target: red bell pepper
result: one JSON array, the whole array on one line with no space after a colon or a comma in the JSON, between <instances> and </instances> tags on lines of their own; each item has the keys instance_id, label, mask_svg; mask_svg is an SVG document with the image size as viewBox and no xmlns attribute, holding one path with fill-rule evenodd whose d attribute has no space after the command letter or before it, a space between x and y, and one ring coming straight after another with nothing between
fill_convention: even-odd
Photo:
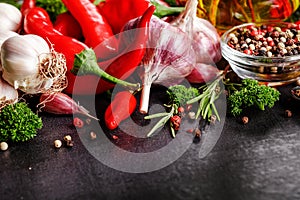
<instances>
[{"instance_id":1,"label":"red bell pepper","mask_svg":"<svg viewBox=\"0 0 300 200\"><path fill-rule=\"evenodd\" d=\"M83 37L82 31L80 25L77 21L69 12L58 14L55 21L53 25L55 26L53 27L64 35L80 40L84 38Z\"/></svg>"},{"instance_id":2,"label":"red bell pepper","mask_svg":"<svg viewBox=\"0 0 300 200\"><path fill-rule=\"evenodd\" d=\"M87 57L84 54L88 48L85 44L73 38L62 35L59 31L55 30L46 11L44 9L35 7L26 14L24 26L26 33L36 34L42 37L51 44L53 44L56 51L64 54L66 58L67 68L68 87L65 90L66 93L85 94L90 94L101 93L114 87L114 84L113 84L101 79L99 83L99 78L95 76L78 76L78 77L71 73L71 69L73 69L75 63L77 63L96 66L93 62L93 58ZM152 5L141 18L136 28L139 28L133 42L124 51L129 53L120 52L119 55L114 58L98 63L100 67L108 73L103 76L107 80L106 76L109 74L114 76L114 83L117 83L115 77L124 79L130 75L133 72L140 62L145 52L146 42L148 38L148 27L150 19L155 8ZM84 58L85 60L78 61L78 58ZM76 79L76 90L73 89ZM96 62L97 69L99 67ZM102 52L101 48L99 52ZM95 91L96 86L97 90Z\"/></svg>"},{"instance_id":3,"label":"red bell pepper","mask_svg":"<svg viewBox=\"0 0 300 200\"><path fill-rule=\"evenodd\" d=\"M184 10L184 7L171 7L165 2L161 0L122 0L124 1L116 0L106 0L97 5L99 11L108 21L112 29L115 34L119 33L124 25L128 21L137 17L143 14L150 5L154 5L156 8L154 15L161 18L166 17L162 20L168 21L166 20L171 20L171 16L177 15Z\"/></svg>"},{"instance_id":4,"label":"red bell pepper","mask_svg":"<svg viewBox=\"0 0 300 200\"><path fill-rule=\"evenodd\" d=\"M146 0L107 0L102 4L98 6L100 12L108 21L112 29L115 34L120 33L121 30L124 25L130 20L140 16L144 13L151 4L150 1Z\"/></svg>"},{"instance_id":5,"label":"red bell pepper","mask_svg":"<svg viewBox=\"0 0 300 200\"><path fill-rule=\"evenodd\" d=\"M135 96L130 92L128 91L122 91L118 93L117 93L114 98L110 104L106 109L104 117L106 126L111 130L112 130L118 127L120 123L129 117L135 111L137 103Z\"/></svg>"},{"instance_id":6,"label":"red bell pepper","mask_svg":"<svg viewBox=\"0 0 300 200\"><path fill-rule=\"evenodd\" d=\"M85 39L85 44L92 48L94 48L100 44L104 47L106 47L106 51L103 51L101 57L104 58L112 54L114 55L117 50L117 41L109 24L107 21L107 19L100 14L96 6L88 0L61 0L65 5L69 11L79 23L83 32L83 35Z\"/></svg>"}]
</instances>

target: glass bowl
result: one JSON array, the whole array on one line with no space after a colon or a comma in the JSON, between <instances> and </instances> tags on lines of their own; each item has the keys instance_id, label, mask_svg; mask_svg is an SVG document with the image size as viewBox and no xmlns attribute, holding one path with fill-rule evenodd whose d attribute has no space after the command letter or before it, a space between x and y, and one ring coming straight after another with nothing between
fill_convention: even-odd
<instances>
[{"instance_id":1,"label":"glass bowl","mask_svg":"<svg viewBox=\"0 0 300 200\"><path fill-rule=\"evenodd\" d=\"M297 46L299 46L299 50L298 54L292 55L282 55L284 56L276 55L272 56L252 54L250 55L238 50L228 43L233 35L233 34L237 34L246 28L253 27L260 27L263 25L266 27L278 27L281 29L275 28L279 30L285 31L285 29L290 28L293 24L285 22L280 23L267 23L263 24L247 23L240 25L234 27L225 32L221 37L221 47L222 55L228 62L234 72L242 79L247 78L255 79L264 84L271 86L276 86L288 84L295 81L299 79L300 73L300 42L297 43Z\"/></svg>"}]
</instances>

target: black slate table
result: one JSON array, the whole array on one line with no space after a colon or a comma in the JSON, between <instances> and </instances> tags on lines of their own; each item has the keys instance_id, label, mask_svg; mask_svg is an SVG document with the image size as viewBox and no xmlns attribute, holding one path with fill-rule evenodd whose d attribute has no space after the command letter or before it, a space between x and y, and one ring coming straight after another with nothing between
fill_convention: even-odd
<instances>
[{"instance_id":1,"label":"black slate table","mask_svg":"<svg viewBox=\"0 0 300 200\"><path fill-rule=\"evenodd\" d=\"M0 153L0 199L39 199L149 199L197 199L202 200L206 199L255 200L267 200L300 199L300 127L299 102L291 98L289 90L293 85L278 88L282 93L280 101L272 108L261 111L252 108L247 111L247 115L250 119L247 125L242 124L239 119L227 115L224 122L220 137L212 150L203 158L199 158L200 143L192 143L186 151L175 161L160 169L145 173L135 173L123 172L107 166L88 151L80 132L72 126L72 116L57 116L45 114L40 115L45 125L35 138L25 143L11 144L8 150ZM63 147L59 149L53 148L53 140L62 138L66 135L71 135L74 141L74 146L70 148ZM98 105L101 111L108 103L104 97L98 97L105 99ZM294 115L290 118L286 118L284 114L286 109L290 109ZM118 138L126 150L126 138ZM109 152L114 159L118 159L118 155L114 152ZM159 143L164 140L162 136L155 142ZM138 147L139 142L133 144ZM98 136L96 140L101 140Z\"/></svg>"}]
</instances>

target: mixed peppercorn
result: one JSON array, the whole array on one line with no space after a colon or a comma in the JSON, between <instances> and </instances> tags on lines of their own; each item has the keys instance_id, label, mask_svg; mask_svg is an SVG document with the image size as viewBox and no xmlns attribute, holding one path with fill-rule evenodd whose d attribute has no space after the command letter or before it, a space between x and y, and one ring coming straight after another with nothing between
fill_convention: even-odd
<instances>
[{"instance_id":1,"label":"mixed peppercorn","mask_svg":"<svg viewBox=\"0 0 300 200\"><path fill-rule=\"evenodd\" d=\"M290 23L285 27L274 26L268 25L261 25L259 26L251 25L244 27L238 28L233 32L229 34L229 39L227 43L230 47L234 49L249 55L261 56L272 57L280 57L296 55L300 54L300 29L299 25Z\"/></svg>"}]
</instances>

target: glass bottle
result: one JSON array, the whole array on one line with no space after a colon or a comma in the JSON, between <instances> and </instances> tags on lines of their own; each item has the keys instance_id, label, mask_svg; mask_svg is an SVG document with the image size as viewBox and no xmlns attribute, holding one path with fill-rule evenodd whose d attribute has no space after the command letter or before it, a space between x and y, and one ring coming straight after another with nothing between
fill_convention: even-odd
<instances>
[{"instance_id":1,"label":"glass bottle","mask_svg":"<svg viewBox=\"0 0 300 200\"><path fill-rule=\"evenodd\" d=\"M298 8L299 4L299 0L199 0L198 9L198 16L204 18L208 19L218 30L221 33L227 30L231 27L243 23L252 22L256 22L258 23L268 21L281 21L285 20L292 15L293 12Z\"/></svg>"}]
</instances>

